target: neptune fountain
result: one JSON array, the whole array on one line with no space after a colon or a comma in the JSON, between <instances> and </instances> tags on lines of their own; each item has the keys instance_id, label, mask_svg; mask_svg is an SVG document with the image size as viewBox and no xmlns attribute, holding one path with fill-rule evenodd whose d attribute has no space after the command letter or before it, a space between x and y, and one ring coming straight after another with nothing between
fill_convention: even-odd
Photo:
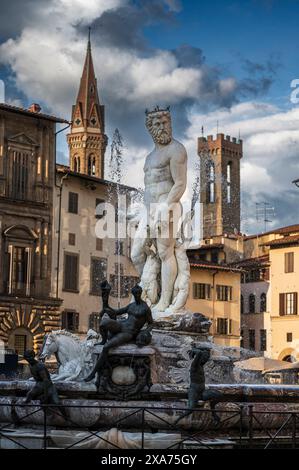
<instances>
[{"instance_id":1,"label":"neptune fountain","mask_svg":"<svg viewBox=\"0 0 299 470\"><path fill-rule=\"evenodd\" d=\"M131 258L140 276L140 286L133 288L134 300L126 307L116 310L109 306L109 283L102 284L102 307L100 332L89 330L85 339L63 330L54 331L46 335L40 357L41 361L55 355L58 369L51 377L65 413L48 413L37 399L26 403L26 397L32 388L32 380L0 381L0 448L18 448L21 444L37 448L49 440L51 447L98 448L166 448L185 445L185 432L193 433L192 445L202 447L202 439L194 438L194 434L217 432L219 436L233 435L238 429L259 426L252 423L252 409L263 412L262 425L266 430L279 429L282 424L282 414L272 418L269 413L275 409L279 414L290 409L295 413L299 410L299 394L296 387L240 384L234 383L232 356L214 344L209 332L211 321L199 313L187 312L185 308L189 287L190 271L181 219L182 213L181 198L186 189L187 159L186 148L172 136L170 110L157 108L146 112L146 126L154 141L154 148L146 159L144 168L145 190L145 208L138 217L136 234L133 241ZM46 436L40 432L46 429L45 422L52 428Z\"/></svg>"}]
</instances>

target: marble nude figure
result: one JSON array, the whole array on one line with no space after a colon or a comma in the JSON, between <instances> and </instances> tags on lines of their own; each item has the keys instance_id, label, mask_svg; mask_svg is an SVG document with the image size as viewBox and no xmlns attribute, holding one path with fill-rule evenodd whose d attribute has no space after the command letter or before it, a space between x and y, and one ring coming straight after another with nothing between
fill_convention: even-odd
<instances>
[{"instance_id":1,"label":"marble nude figure","mask_svg":"<svg viewBox=\"0 0 299 470\"><path fill-rule=\"evenodd\" d=\"M145 185L144 202L145 209L140 217L138 227L132 245L131 258L140 276L144 300L152 307L153 313L165 312L170 313L183 311L188 295L190 275L190 269L183 237L181 230L182 206L180 201L186 189L187 175L187 153L185 147L172 136L171 116L169 109L161 110L157 107L154 111L146 111L146 126L153 139L155 146L146 159L144 167L144 181Z\"/></svg>"}]
</instances>

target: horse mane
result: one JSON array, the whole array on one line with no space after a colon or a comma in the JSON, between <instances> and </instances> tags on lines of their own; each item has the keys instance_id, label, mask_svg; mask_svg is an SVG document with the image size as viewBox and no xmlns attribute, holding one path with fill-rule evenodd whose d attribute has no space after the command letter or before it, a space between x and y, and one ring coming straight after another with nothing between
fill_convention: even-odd
<instances>
[{"instance_id":1,"label":"horse mane","mask_svg":"<svg viewBox=\"0 0 299 470\"><path fill-rule=\"evenodd\" d=\"M54 336L58 336L61 335L69 337L80 343L82 341L76 335L66 330L55 330L50 333L50 334Z\"/></svg>"}]
</instances>

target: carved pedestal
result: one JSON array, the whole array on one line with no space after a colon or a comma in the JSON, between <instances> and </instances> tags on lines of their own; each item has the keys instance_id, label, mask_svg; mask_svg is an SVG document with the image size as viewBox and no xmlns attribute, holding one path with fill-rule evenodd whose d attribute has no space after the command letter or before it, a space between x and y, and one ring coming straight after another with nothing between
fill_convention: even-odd
<instances>
[{"instance_id":1,"label":"carved pedestal","mask_svg":"<svg viewBox=\"0 0 299 470\"><path fill-rule=\"evenodd\" d=\"M155 365L155 350L149 347L139 348L133 344L129 344L111 350L108 359L107 364L100 378L100 382L99 393L105 394L105 397L124 400L131 399L138 399L143 391L149 391L153 383L156 382Z\"/></svg>"}]
</instances>

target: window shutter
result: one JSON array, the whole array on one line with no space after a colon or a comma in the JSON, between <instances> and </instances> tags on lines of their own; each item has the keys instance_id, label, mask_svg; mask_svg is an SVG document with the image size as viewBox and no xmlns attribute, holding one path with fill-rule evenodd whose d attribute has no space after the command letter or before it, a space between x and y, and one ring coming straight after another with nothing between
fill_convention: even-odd
<instances>
[{"instance_id":1,"label":"window shutter","mask_svg":"<svg viewBox=\"0 0 299 470\"><path fill-rule=\"evenodd\" d=\"M197 298L196 293L197 295L197 284L195 283L193 283L193 298L196 299Z\"/></svg>"},{"instance_id":2,"label":"window shutter","mask_svg":"<svg viewBox=\"0 0 299 470\"><path fill-rule=\"evenodd\" d=\"M290 255L290 272L292 272L293 274L294 270L294 254L293 251Z\"/></svg>"},{"instance_id":3,"label":"window shutter","mask_svg":"<svg viewBox=\"0 0 299 470\"><path fill-rule=\"evenodd\" d=\"M65 257L64 278L64 288L67 290L78 290L78 256L76 255L66 254Z\"/></svg>"},{"instance_id":4,"label":"window shutter","mask_svg":"<svg viewBox=\"0 0 299 470\"><path fill-rule=\"evenodd\" d=\"M281 316L285 315L285 294L281 293L280 295L279 293L279 315Z\"/></svg>"},{"instance_id":5,"label":"window shutter","mask_svg":"<svg viewBox=\"0 0 299 470\"><path fill-rule=\"evenodd\" d=\"M287 252L289 253L285 253L285 273L293 273L294 271L294 252Z\"/></svg>"},{"instance_id":6,"label":"window shutter","mask_svg":"<svg viewBox=\"0 0 299 470\"><path fill-rule=\"evenodd\" d=\"M206 297L209 301L211 298L211 285L209 284L205 285L207 286L207 297Z\"/></svg>"},{"instance_id":7,"label":"window shutter","mask_svg":"<svg viewBox=\"0 0 299 470\"><path fill-rule=\"evenodd\" d=\"M298 292L294 293L294 315L297 315L298 313L298 293L296 293Z\"/></svg>"},{"instance_id":8,"label":"window shutter","mask_svg":"<svg viewBox=\"0 0 299 470\"><path fill-rule=\"evenodd\" d=\"M69 213L78 214L78 193L69 192L69 205L68 210L69 208Z\"/></svg>"}]
</instances>

